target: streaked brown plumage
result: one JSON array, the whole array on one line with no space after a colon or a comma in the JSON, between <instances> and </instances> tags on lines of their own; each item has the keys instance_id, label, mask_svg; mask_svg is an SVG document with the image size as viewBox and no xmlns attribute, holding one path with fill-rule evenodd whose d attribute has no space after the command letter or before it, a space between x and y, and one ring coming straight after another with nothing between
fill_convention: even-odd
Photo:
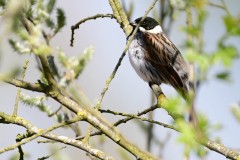
<instances>
[{"instance_id":1,"label":"streaked brown plumage","mask_svg":"<svg viewBox=\"0 0 240 160\"><path fill-rule=\"evenodd\" d=\"M182 56L180 52L176 47L166 36L162 31L161 27L158 24L153 18L147 17L141 24L137 33L134 39L129 48L129 55L130 61L132 65L138 74L141 78L149 83L152 83L160 85L162 83L170 84L178 91L185 95L188 90L188 66L186 62ZM132 24L134 28L140 22L141 18L137 18Z\"/></svg>"}]
</instances>

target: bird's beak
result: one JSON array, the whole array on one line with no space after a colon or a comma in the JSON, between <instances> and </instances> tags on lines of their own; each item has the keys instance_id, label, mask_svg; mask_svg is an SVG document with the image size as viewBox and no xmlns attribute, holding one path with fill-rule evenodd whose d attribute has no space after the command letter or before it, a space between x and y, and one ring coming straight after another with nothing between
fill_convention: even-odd
<instances>
[{"instance_id":1,"label":"bird's beak","mask_svg":"<svg viewBox=\"0 0 240 160\"><path fill-rule=\"evenodd\" d=\"M135 21L133 22L130 23L130 24L132 27L132 32L133 32L137 25Z\"/></svg>"},{"instance_id":2,"label":"bird's beak","mask_svg":"<svg viewBox=\"0 0 240 160\"><path fill-rule=\"evenodd\" d=\"M131 22L130 24L134 29L137 25L135 21L133 22Z\"/></svg>"},{"instance_id":3,"label":"bird's beak","mask_svg":"<svg viewBox=\"0 0 240 160\"><path fill-rule=\"evenodd\" d=\"M129 34L127 38L128 40L130 36L131 36L137 25L138 24L134 21L135 22L131 22L130 25L132 26L132 30L130 34Z\"/></svg>"}]
</instances>

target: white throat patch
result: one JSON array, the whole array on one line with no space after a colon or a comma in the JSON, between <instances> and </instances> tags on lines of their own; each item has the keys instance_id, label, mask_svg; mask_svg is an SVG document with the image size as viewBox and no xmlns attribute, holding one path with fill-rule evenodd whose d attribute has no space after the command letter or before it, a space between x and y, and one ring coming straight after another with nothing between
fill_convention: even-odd
<instances>
[{"instance_id":1,"label":"white throat patch","mask_svg":"<svg viewBox=\"0 0 240 160\"><path fill-rule=\"evenodd\" d=\"M159 25L150 30L145 30L144 28L145 32L147 32L155 34L163 32L161 26ZM141 29L140 28L140 30L141 30Z\"/></svg>"},{"instance_id":2,"label":"white throat patch","mask_svg":"<svg viewBox=\"0 0 240 160\"><path fill-rule=\"evenodd\" d=\"M139 29L140 31L145 32L146 31L143 27L139 27Z\"/></svg>"}]
</instances>

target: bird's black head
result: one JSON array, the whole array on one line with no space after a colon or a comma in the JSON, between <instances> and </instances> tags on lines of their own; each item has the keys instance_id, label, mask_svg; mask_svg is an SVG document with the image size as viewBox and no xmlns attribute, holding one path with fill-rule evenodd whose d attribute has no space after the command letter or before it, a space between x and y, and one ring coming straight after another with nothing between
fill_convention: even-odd
<instances>
[{"instance_id":1,"label":"bird's black head","mask_svg":"<svg viewBox=\"0 0 240 160\"><path fill-rule=\"evenodd\" d=\"M142 23L141 23L140 27L144 28L146 30L151 30L155 28L157 26L159 26L158 22L154 19L150 17L146 17ZM129 24L131 25L135 28L140 22L142 18L143 17L140 17L138 18L133 22Z\"/></svg>"}]
</instances>

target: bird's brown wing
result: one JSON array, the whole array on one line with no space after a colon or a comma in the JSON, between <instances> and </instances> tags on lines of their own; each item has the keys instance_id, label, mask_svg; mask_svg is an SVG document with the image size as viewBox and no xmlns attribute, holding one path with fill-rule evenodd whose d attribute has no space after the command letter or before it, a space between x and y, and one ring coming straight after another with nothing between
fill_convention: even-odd
<instances>
[{"instance_id":1,"label":"bird's brown wing","mask_svg":"<svg viewBox=\"0 0 240 160\"><path fill-rule=\"evenodd\" d=\"M185 64L185 62L182 57L181 54L174 44L162 33L156 34L145 32L144 34L143 32L144 39L149 51L145 56L146 60L150 62L158 71L159 77L163 77L163 82L168 83L178 90L182 90L185 86L185 80L182 79L175 68L174 67L175 62L176 64L176 60L184 61Z\"/></svg>"}]
</instances>

